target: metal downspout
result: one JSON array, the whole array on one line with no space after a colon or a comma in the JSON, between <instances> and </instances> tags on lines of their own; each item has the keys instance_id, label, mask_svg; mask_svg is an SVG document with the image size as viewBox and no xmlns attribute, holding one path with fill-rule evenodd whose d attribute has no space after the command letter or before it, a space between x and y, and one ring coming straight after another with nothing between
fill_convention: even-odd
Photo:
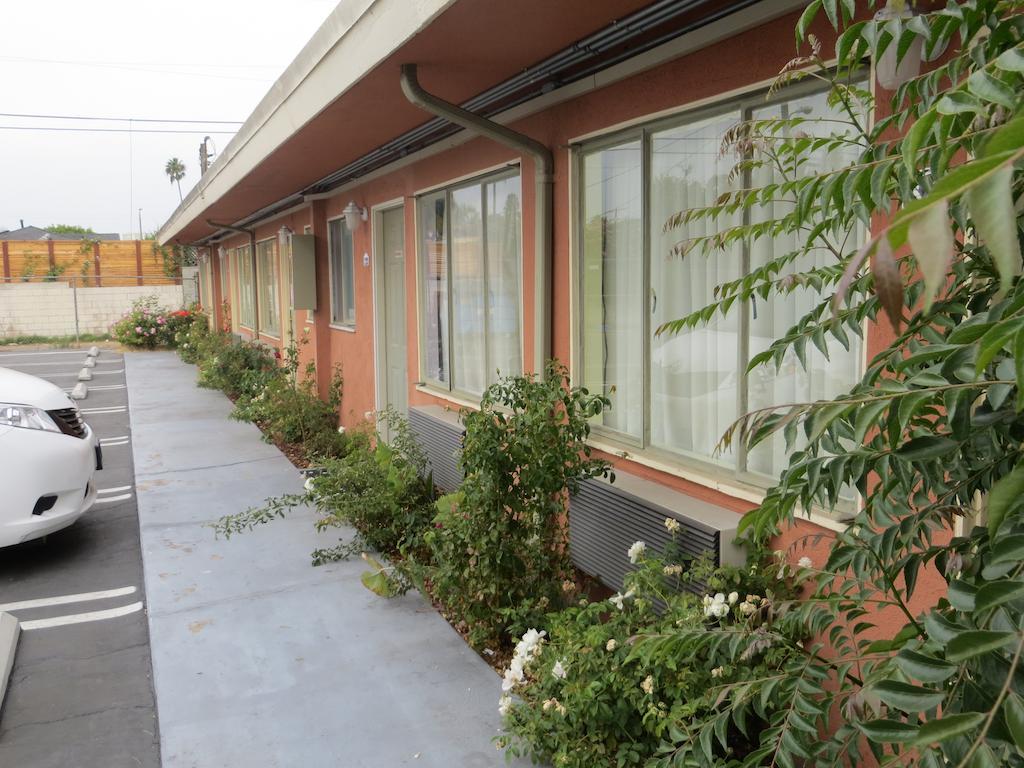
<instances>
[{"instance_id":1,"label":"metal downspout","mask_svg":"<svg viewBox=\"0 0 1024 768\"><path fill-rule=\"evenodd\" d=\"M248 229L217 222L207 219L207 224L213 227L224 229L248 235L250 242L250 257L253 279L253 286L252 290L254 313L253 322L254 340L260 340L259 305L257 279L256 252L256 234L254 229Z\"/></svg>"},{"instance_id":2,"label":"metal downspout","mask_svg":"<svg viewBox=\"0 0 1024 768\"><path fill-rule=\"evenodd\" d=\"M551 293L552 273L553 153L542 143L502 125L480 116L425 91L419 83L416 64L402 64L400 81L402 90L409 102L428 112L532 157L534 163L535 185L535 237L534 260L535 287L534 298L534 371L543 378L546 361L551 357L552 346Z\"/></svg>"}]
</instances>

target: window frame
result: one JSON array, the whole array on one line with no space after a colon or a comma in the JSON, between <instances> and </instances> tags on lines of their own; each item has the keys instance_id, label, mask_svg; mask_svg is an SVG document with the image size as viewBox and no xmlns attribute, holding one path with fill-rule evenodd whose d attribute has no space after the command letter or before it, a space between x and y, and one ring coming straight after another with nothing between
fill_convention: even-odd
<instances>
[{"instance_id":1,"label":"window frame","mask_svg":"<svg viewBox=\"0 0 1024 768\"><path fill-rule=\"evenodd\" d=\"M329 274L328 278L329 294L329 325L332 329L355 332L357 323L356 298L355 282L356 268L355 236L353 232L348 229L344 214L326 219L327 250ZM339 220L342 233L347 235L352 244L351 251L352 307L342 307L342 309L351 311L352 320L336 319L335 293L334 288L335 272L331 250L333 240L331 233L332 228L331 223ZM339 293L342 303L344 303L346 285L342 282ZM338 313L338 318L344 318L342 314ZM338 279L344 278L343 273Z\"/></svg>"},{"instance_id":2,"label":"window frame","mask_svg":"<svg viewBox=\"0 0 1024 768\"><path fill-rule=\"evenodd\" d=\"M452 196L457 191L473 187L483 188L487 184L518 177L520 184L519 254L516 273L518 286L517 307L519 371L523 372L525 357L524 319L524 210L522 188L522 168L516 163L493 168L419 191L413 197L416 239L416 300L417 346L419 370L419 384L434 393L467 402L478 402L481 394L458 388L453 381L453 340L454 336L452 296L453 281L451 252L452 236ZM420 214L420 204L423 199L443 193L445 201L445 262L447 301L446 366L449 381L445 382L428 377L426 369L427 342L422 313L426 305L426 280L422 247L424 239L424 222ZM486 288L489 271L487 257L487 215L485 196L481 195L481 216L483 260L484 308L484 329L485 388L490 385L490 371L486 369L486 361L490 353L488 329L487 296Z\"/></svg>"},{"instance_id":3,"label":"window frame","mask_svg":"<svg viewBox=\"0 0 1024 768\"><path fill-rule=\"evenodd\" d=\"M281 311L279 294L280 290L280 263L279 252L275 236L256 241L256 248L254 261L256 292L256 303L255 312L260 335L269 337L277 340L281 340ZM268 296L278 292L278 310L275 320L277 327L264 326L259 313L263 312L265 292ZM260 246L268 245L271 268L276 274L272 291L268 290L263 272L260 265Z\"/></svg>"},{"instance_id":4,"label":"window frame","mask_svg":"<svg viewBox=\"0 0 1024 768\"><path fill-rule=\"evenodd\" d=\"M760 497L778 478L747 469L747 451L742 442L737 446L735 467L730 467L686 453L651 444L651 335L653 331L649 308L651 285L651 247L650 236L652 135L736 111L740 120L748 120L751 112L828 91L819 83L806 81L787 86L768 98L769 88L762 84L718 100L682 108L672 113L634 122L628 126L589 136L570 144L571 275L571 370L574 381L579 380L585 370L583 245L586 222L583 210L585 184L584 159L587 155L637 140L641 148L641 174L642 300L648 311L643 311L642 332L644 344L642 366L642 429L639 437L596 423L591 428L595 444L642 464L692 471L705 479L705 483L718 488L723 482ZM737 417L748 411L748 371L750 336L749 302L732 309L739 312L736 371L740 379L736 399ZM751 259L749 243L741 244L741 275L749 274ZM867 349L865 332L857 361L858 373L862 374L866 366ZM740 186L750 186L749 171L744 171ZM748 214L744 208L744 222Z\"/></svg>"},{"instance_id":5,"label":"window frame","mask_svg":"<svg viewBox=\"0 0 1024 768\"><path fill-rule=\"evenodd\" d=\"M255 334L257 322L255 300L256 281L254 255L249 243L233 248L237 267L238 317L238 327ZM247 293L252 301L251 311L252 317L245 317L246 302L245 297ZM247 272L250 276L249 281L243 280ZM243 265L248 261L248 267ZM252 321L248 325L246 320Z\"/></svg>"}]
</instances>

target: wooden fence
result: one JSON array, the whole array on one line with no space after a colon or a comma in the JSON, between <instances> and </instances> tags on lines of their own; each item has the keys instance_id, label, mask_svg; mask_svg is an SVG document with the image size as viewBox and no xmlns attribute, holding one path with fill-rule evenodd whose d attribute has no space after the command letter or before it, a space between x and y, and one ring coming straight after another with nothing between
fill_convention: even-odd
<instances>
[{"instance_id":1,"label":"wooden fence","mask_svg":"<svg viewBox=\"0 0 1024 768\"><path fill-rule=\"evenodd\" d=\"M167 285L180 281L180 272L166 273L163 255L152 240L118 241L76 241L34 240L30 241L0 241L2 252L2 270L0 282L36 282L47 279L76 279L78 286Z\"/></svg>"}]
</instances>

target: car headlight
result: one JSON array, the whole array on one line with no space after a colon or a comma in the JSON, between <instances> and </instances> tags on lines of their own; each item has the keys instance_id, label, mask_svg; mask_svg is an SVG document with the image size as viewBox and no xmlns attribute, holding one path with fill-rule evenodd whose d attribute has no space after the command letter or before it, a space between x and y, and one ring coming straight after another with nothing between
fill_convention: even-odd
<instances>
[{"instance_id":1,"label":"car headlight","mask_svg":"<svg viewBox=\"0 0 1024 768\"><path fill-rule=\"evenodd\" d=\"M61 431L50 415L44 410L30 406L17 404L0 403L0 426L8 426L57 432Z\"/></svg>"}]
</instances>

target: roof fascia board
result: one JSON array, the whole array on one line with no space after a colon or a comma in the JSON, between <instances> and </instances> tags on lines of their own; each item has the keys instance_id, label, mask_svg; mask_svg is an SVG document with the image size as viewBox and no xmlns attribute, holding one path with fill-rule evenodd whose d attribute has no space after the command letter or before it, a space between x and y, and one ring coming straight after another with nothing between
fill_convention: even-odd
<instances>
[{"instance_id":1,"label":"roof fascia board","mask_svg":"<svg viewBox=\"0 0 1024 768\"><path fill-rule=\"evenodd\" d=\"M215 162L159 231L157 238L162 244L170 241L187 225L202 216L208 207L224 196L282 144L457 0L343 0L273 86Z\"/></svg>"}]
</instances>

